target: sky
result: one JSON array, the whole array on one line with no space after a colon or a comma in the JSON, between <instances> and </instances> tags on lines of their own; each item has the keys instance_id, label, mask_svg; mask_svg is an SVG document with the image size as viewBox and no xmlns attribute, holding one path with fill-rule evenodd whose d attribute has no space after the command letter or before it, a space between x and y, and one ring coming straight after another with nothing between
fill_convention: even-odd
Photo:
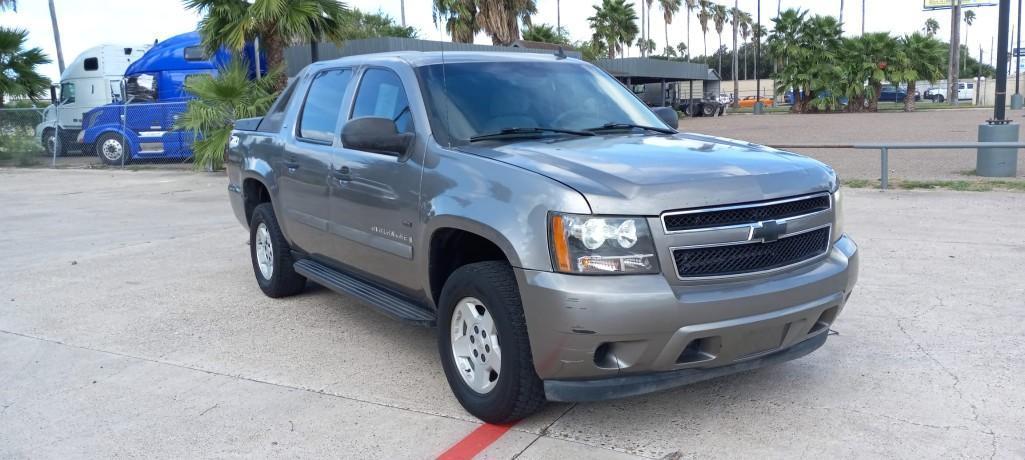
<instances>
[{"instance_id":1,"label":"sky","mask_svg":"<svg viewBox=\"0 0 1025 460\"><path fill-rule=\"evenodd\" d=\"M141 45L195 29L199 15L184 8L179 0L54 0L61 34L65 62L70 63L81 51L100 44ZM862 21L861 6L865 1L866 32L886 31L898 35L921 30L926 19L932 17L940 23L940 36L946 40L949 35L950 11L922 11L922 0L761 0L762 20L769 29L778 5L783 9L800 8L817 14L838 16L843 2L845 27L849 34L860 34ZM55 62L42 69L43 73L55 81L59 79L54 42L47 0L20 0L17 12L0 12L0 25L29 30L29 46L41 47ZM587 20L599 0L536 0L538 12L533 18L533 23L557 23L557 10L561 10L560 22L574 40L586 40L591 37ZM997 6L973 8L978 18L968 32L968 43L974 57L982 46L984 53L984 61L989 62L991 45L997 31ZM450 38L432 22L431 0L405 0L406 23L418 30L420 38L446 41ZM347 0L346 5L370 12L381 12L399 20L401 0ZM664 21L657 0L650 17L651 37L661 50L665 45ZM679 14L669 26L669 40L672 45L685 41L688 35L685 16ZM703 54L702 35L696 16L692 16L689 37L693 54ZM755 14L758 0L714 0L731 7L736 1L742 10ZM714 51L719 41L713 27L707 37L709 50ZM723 44L731 44L732 36L728 26L723 33ZM490 38L482 34L476 37L476 43L491 44ZM1018 13L1012 5L1012 27ZM635 8L640 12L640 0L634 0ZM639 51L634 47L629 53L636 57Z\"/></svg>"}]
</instances>

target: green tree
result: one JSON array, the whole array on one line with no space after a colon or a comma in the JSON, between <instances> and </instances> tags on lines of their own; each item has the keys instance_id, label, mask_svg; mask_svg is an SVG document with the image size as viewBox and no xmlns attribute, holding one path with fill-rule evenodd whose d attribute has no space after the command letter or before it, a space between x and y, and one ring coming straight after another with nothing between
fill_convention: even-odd
<instances>
[{"instance_id":1,"label":"green tree","mask_svg":"<svg viewBox=\"0 0 1025 460\"><path fill-rule=\"evenodd\" d=\"M925 22L923 29L923 32L930 36L936 35L940 28L940 26L937 20L933 18L928 18Z\"/></svg>"},{"instance_id":2,"label":"green tree","mask_svg":"<svg viewBox=\"0 0 1025 460\"><path fill-rule=\"evenodd\" d=\"M672 22L674 15L678 13L682 5L682 0L659 0L660 7L663 11L665 38L666 57L669 57L669 52L673 50L669 42L668 27Z\"/></svg>"},{"instance_id":3,"label":"green tree","mask_svg":"<svg viewBox=\"0 0 1025 460\"><path fill-rule=\"evenodd\" d=\"M607 57L608 51L604 42L599 40L588 40L590 41L575 42L573 45L574 48L581 52L582 59L589 62L596 62L600 59Z\"/></svg>"},{"instance_id":4,"label":"green tree","mask_svg":"<svg viewBox=\"0 0 1025 460\"><path fill-rule=\"evenodd\" d=\"M769 54L777 64L777 71L775 77L775 92L779 95L793 90L794 100L791 110L795 112L806 112L810 110L830 110L838 107L838 98L836 84L838 80L837 71L838 52L842 41L840 25L835 18L827 16L816 16L806 19L806 12L793 9L783 12L773 20L775 27L768 41Z\"/></svg>"},{"instance_id":5,"label":"green tree","mask_svg":"<svg viewBox=\"0 0 1025 460\"><path fill-rule=\"evenodd\" d=\"M204 17L199 24L199 30L205 47L211 54L223 46L239 54L248 43L259 37L261 49L266 55L267 68L274 69L284 65L284 50L290 43L305 43L327 39L339 44L344 38L346 30L346 5L339 0L253 0L252 4L245 0L183 0L186 8L203 13ZM273 81L277 90L283 89L287 80L283 73L277 73Z\"/></svg>"},{"instance_id":6,"label":"green tree","mask_svg":"<svg viewBox=\"0 0 1025 460\"><path fill-rule=\"evenodd\" d=\"M475 0L434 0L432 14L435 25L439 25L439 21L444 21L444 28L450 35L454 43L472 43L475 35L482 29L477 21L477 6Z\"/></svg>"},{"instance_id":7,"label":"green tree","mask_svg":"<svg viewBox=\"0 0 1025 460\"><path fill-rule=\"evenodd\" d=\"M676 45L676 50L679 56L684 57L689 56L689 50L687 45L685 42L681 42Z\"/></svg>"},{"instance_id":8,"label":"green tree","mask_svg":"<svg viewBox=\"0 0 1025 460\"><path fill-rule=\"evenodd\" d=\"M502 45L507 46L520 39L520 21L527 27L531 25L530 16L537 12L535 0L477 0L478 15L477 20L484 32L491 36L494 45Z\"/></svg>"},{"instance_id":9,"label":"green tree","mask_svg":"<svg viewBox=\"0 0 1025 460\"><path fill-rule=\"evenodd\" d=\"M963 19L965 23L965 37L963 43L967 49L968 39L968 34L970 26L972 26L976 17L975 11L969 9L964 12ZM967 63L967 59L962 59L962 72L966 69ZM966 52L961 55L969 55L970 53Z\"/></svg>"},{"instance_id":10,"label":"green tree","mask_svg":"<svg viewBox=\"0 0 1025 460\"><path fill-rule=\"evenodd\" d=\"M569 38L566 29L556 30L555 26L548 24L535 24L524 29L522 38L526 40L538 42L558 44L569 44Z\"/></svg>"},{"instance_id":11,"label":"green tree","mask_svg":"<svg viewBox=\"0 0 1025 460\"><path fill-rule=\"evenodd\" d=\"M36 72L37 67L51 62L40 48L24 48L29 34L26 30L0 27L0 107L3 107L6 99L12 97L27 97L34 102L38 96L46 91L51 83L49 79Z\"/></svg>"},{"instance_id":12,"label":"green tree","mask_svg":"<svg viewBox=\"0 0 1025 460\"><path fill-rule=\"evenodd\" d=\"M847 48L851 57L859 60L870 89L868 96L868 110L873 112L878 111L878 101L883 81L890 80L901 80L897 78L890 78L890 73L899 69L903 55L899 53L897 40L886 32L872 32L850 40L850 44Z\"/></svg>"},{"instance_id":13,"label":"green tree","mask_svg":"<svg viewBox=\"0 0 1025 460\"><path fill-rule=\"evenodd\" d=\"M942 78L945 70L945 53L947 49L940 41L930 36L917 33L906 35L899 40L899 50L902 54L901 64L894 72L895 76L899 75L901 81L907 81L907 95L904 101L904 111L908 112L916 110L914 96L917 80L925 80L933 83Z\"/></svg>"},{"instance_id":14,"label":"green tree","mask_svg":"<svg viewBox=\"0 0 1025 460\"><path fill-rule=\"evenodd\" d=\"M357 9L353 9L348 11L344 14L346 30L344 34L344 39L361 39L377 37L388 37L417 38L417 31L412 27L404 27L396 23L394 19L386 15L380 14L365 13Z\"/></svg>"},{"instance_id":15,"label":"green tree","mask_svg":"<svg viewBox=\"0 0 1025 460\"><path fill-rule=\"evenodd\" d=\"M622 56L625 49L631 45L639 33L636 22L638 19L632 3L627 4L625 0L603 0L601 6L591 6L594 10L594 15L588 18L593 33L592 42L603 41L609 58L614 58L617 52Z\"/></svg>"},{"instance_id":16,"label":"green tree","mask_svg":"<svg viewBox=\"0 0 1025 460\"><path fill-rule=\"evenodd\" d=\"M712 4L709 0L699 0L699 11L697 16L703 33L703 55L707 56L707 34L709 30L709 22L712 16L711 10Z\"/></svg>"},{"instance_id":17,"label":"green tree","mask_svg":"<svg viewBox=\"0 0 1025 460\"><path fill-rule=\"evenodd\" d=\"M686 14L686 41L681 43L685 44L683 49L677 47L682 56L690 57L689 52L690 48L689 41L691 34L691 30L690 26L691 22L691 17L694 11L698 9L699 4L698 0L685 0ZM686 55L682 52L685 50L687 51Z\"/></svg>"},{"instance_id":18,"label":"green tree","mask_svg":"<svg viewBox=\"0 0 1025 460\"><path fill-rule=\"evenodd\" d=\"M658 48L654 40L641 38L637 40L637 44L643 57L653 52Z\"/></svg>"},{"instance_id":19,"label":"green tree","mask_svg":"<svg viewBox=\"0 0 1025 460\"><path fill-rule=\"evenodd\" d=\"M234 59L214 77L204 76L189 79L185 84L186 91L196 97L188 102L187 107L176 122L176 129L188 131L194 136L193 150L194 154L194 167L200 169L209 167L215 170L222 168L224 147L228 144L234 122L238 119L261 116L265 114L277 96L274 83L281 72L281 67L273 68L266 78L253 80L249 78L248 64L242 59Z\"/></svg>"},{"instance_id":20,"label":"green tree","mask_svg":"<svg viewBox=\"0 0 1025 460\"><path fill-rule=\"evenodd\" d=\"M0 0L0 11L4 11L8 9L17 12L17 0Z\"/></svg>"},{"instance_id":21,"label":"green tree","mask_svg":"<svg viewBox=\"0 0 1025 460\"><path fill-rule=\"evenodd\" d=\"M719 40L719 47L722 48L722 34L725 25L728 21L730 16L729 11L724 5L714 4L711 9L712 17ZM718 71L721 76L722 74L722 53L719 53L720 57L718 65Z\"/></svg>"}]
</instances>

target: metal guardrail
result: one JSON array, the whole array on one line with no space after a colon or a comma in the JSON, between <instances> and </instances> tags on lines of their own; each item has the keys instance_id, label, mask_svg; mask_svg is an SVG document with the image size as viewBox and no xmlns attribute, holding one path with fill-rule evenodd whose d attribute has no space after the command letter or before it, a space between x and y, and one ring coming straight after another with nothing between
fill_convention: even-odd
<instances>
[{"instance_id":1,"label":"metal guardrail","mask_svg":"<svg viewBox=\"0 0 1025 460\"><path fill-rule=\"evenodd\" d=\"M1025 149L1025 143L1017 142L951 142L929 143L906 143L894 142L892 143L865 143L843 144L774 144L768 146L778 149L819 149L826 148L849 149L860 149L879 150L881 162L881 189L886 190L888 186L888 158L890 150L946 149L1008 148Z\"/></svg>"}]
</instances>

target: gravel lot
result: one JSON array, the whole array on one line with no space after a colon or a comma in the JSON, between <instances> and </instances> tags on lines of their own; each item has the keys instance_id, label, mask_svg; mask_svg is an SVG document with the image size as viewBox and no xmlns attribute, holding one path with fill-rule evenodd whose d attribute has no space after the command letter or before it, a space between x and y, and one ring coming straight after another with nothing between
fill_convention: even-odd
<instances>
[{"instance_id":1,"label":"gravel lot","mask_svg":"<svg viewBox=\"0 0 1025 460\"><path fill-rule=\"evenodd\" d=\"M710 118L686 118L680 121L680 129L769 145L792 144L846 144L858 142L931 142L977 141L979 124L992 117L992 109L946 109L905 113L901 112L816 114L807 115L775 114L760 116L741 114ZM972 179L966 173L975 170L975 150L899 150L890 152L890 179L935 180L959 180ZM795 151L812 156L833 166L844 179L859 179L878 180L880 176L880 156L878 150L822 149L803 149ZM1025 180L1025 153L1019 153L1018 180ZM1009 111L1009 116L1019 123L1025 122L1018 111ZM1021 128L1020 139L1025 140L1025 128Z\"/></svg>"},{"instance_id":2,"label":"gravel lot","mask_svg":"<svg viewBox=\"0 0 1025 460\"><path fill-rule=\"evenodd\" d=\"M0 170L0 247L5 255L0 260L0 458L237 457L429 458L437 455L479 426L452 398L437 361L433 332L395 323L350 299L313 286L300 296L279 301L264 297L256 287L248 260L247 236L229 211L223 175L160 171ZM861 280L831 339L821 350L797 361L648 396L602 403L554 406L514 427L480 456L488 458L786 458L802 457L973 458L1025 458L1025 270L1025 243L1020 234L1025 194L851 190L847 202L847 227L862 248ZM722 122L747 122L737 115Z\"/></svg>"}]
</instances>

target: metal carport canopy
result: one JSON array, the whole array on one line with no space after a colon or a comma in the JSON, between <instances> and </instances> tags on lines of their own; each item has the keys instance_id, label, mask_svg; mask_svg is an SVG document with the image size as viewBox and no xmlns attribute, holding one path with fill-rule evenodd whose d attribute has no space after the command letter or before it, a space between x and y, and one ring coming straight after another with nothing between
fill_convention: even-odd
<instances>
[{"instance_id":1,"label":"metal carport canopy","mask_svg":"<svg viewBox=\"0 0 1025 460\"><path fill-rule=\"evenodd\" d=\"M641 58L622 58L620 59L600 59L597 64L616 78L627 79L633 84L638 84L680 81L705 80L713 79L709 75L707 65L698 63L688 62L668 61L659 59Z\"/></svg>"}]
</instances>

